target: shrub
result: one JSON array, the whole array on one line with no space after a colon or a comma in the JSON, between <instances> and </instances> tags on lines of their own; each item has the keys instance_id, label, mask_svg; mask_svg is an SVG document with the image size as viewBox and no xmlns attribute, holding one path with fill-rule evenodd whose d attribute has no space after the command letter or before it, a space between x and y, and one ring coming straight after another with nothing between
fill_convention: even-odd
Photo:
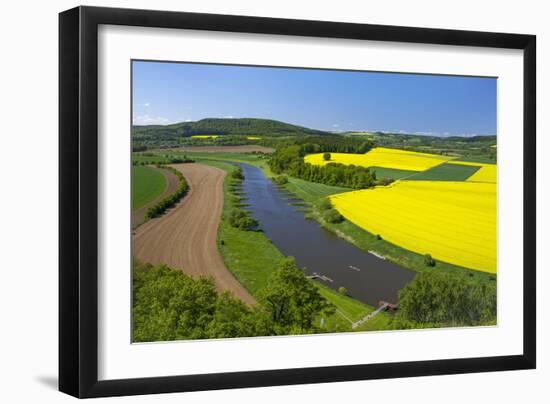
<instances>
[{"instance_id":1,"label":"shrub","mask_svg":"<svg viewBox=\"0 0 550 404\"><path fill-rule=\"evenodd\" d=\"M327 152L326 151L323 155L324 162L325 161L330 161L331 159L331 153Z\"/></svg>"},{"instance_id":2,"label":"shrub","mask_svg":"<svg viewBox=\"0 0 550 404\"><path fill-rule=\"evenodd\" d=\"M331 208L331 209L326 210L323 216L326 221L333 224L340 223L344 220L344 217L336 210Z\"/></svg>"},{"instance_id":3,"label":"shrub","mask_svg":"<svg viewBox=\"0 0 550 404\"><path fill-rule=\"evenodd\" d=\"M377 240L382 240L382 236L379 234L377 234L376 237Z\"/></svg>"},{"instance_id":4,"label":"shrub","mask_svg":"<svg viewBox=\"0 0 550 404\"><path fill-rule=\"evenodd\" d=\"M319 205L320 209L325 210L331 209L332 207L332 205L329 199L327 198L323 198L325 199L322 199Z\"/></svg>"},{"instance_id":5,"label":"shrub","mask_svg":"<svg viewBox=\"0 0 550 404\"><path fill-rule=\"evenodd\" d=\"M287 176L283 175L280 175L273 178L273 182L278 185L284 185L288 183L288 179Z\"/></svg>"},{"instance_id":6,"label":"shrub","mask_svg":"<svg viewBox=\"0 0 550 404\"><path fill-rule=\"evenodd\" d=\"M241 167L237 166L235 170L233 172L232 170L231 176L232 178L240 180L244 180L244 174Z\"/></svg>"},{"instance_id":7,"label":"shrub","mask_svg":"<svg viewBox=\"0 0 550 404\"><path fill-rule=\"evenodd\" d=\"M429 267L434 267L436 264L435 260L434 260L430 254L425 254L424 259L424 264Z\"/></svg>"},{"instance_id":8,"label":"shrub","mask_svg":"<svg viewBox=\"0 0 550 404\"><path fill-rule=\"evenodd\" d=\"M258 221L251 217L248 212L241 209L235 208L230 213L229 217L229 221L230 225L241 230L255 230L258 226Z\"/></svg>"},{"instance_id":9,"label":"shrub","mask_svg":"<svg viewBox=\"0 0 550 404\"><path fill-rule=\"evenodd\" d=\"M347 295L347 289L344 287L342 286L338 288L338 293L340 293L342 295Z\"/></svg>"}]
</instances>

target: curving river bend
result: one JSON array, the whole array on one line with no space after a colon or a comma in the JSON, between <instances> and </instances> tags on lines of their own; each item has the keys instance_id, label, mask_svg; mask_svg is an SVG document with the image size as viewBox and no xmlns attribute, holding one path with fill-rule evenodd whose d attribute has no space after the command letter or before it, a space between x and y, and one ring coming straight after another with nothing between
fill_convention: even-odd
<instances>
[{"instance_id":1,"label":"curving river bend","mask_svg":"<svg viewBox=\"0 0 550 404\"><path fill-rule=\"evenodd\" d=\"M264 233L283 254L294 256L299 267L303 267L308 275L318 275L326 279L318 279L335 290L342 286L346 288L349 295L372 306L377 307L380 300L397 303L397 292L415 276L414 272L365 252L321 227L317 222L305 219L299 208L290 204L292 197L277 188L257 167L245 164L237 164L243 168L244 176L243 189L253 217L258 220Z\"/></svg>"}]
</instances>

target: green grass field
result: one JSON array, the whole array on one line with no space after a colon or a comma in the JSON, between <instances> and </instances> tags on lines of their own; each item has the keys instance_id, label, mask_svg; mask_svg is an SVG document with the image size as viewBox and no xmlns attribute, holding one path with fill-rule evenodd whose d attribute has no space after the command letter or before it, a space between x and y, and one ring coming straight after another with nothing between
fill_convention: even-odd
<instances>
[{"instance_id":1,"label":"green grass field","mask_svg":"<svg viewBox=\"0 0 550 404\"><path fill-rule=\"evenodd\" d=\"M445 163L408 177L407 180L428 181L465 181L477 171L478 171L480 167L466 165L450 164Z\"/></svg>"},{"instance_id":2,"label":"green grass field","mask_svg":"<svg viewBox=\"0 0 550 404\"><path fill-rule=\"evenodd\" d=\"M467 162L480 163L491 164L495 164L497 163L495 159L491 159L486 157L480 156L463 156L453 161L460 162L460 161Z\"/></svg>"},{"instance_id":3,"label":"green grass field","mask_svg":"<svg viewBox=\"0 0 550 404\"><path fill-rule=\"evenodd\" d=\"M371 169L375 170L377 179L392 179L396 180L413 175L417 174L417 171L404 170L388 168L378 167L371 167Z\"/></svg>"},{"instance_id":4,"label":"green grass field","mask_svg":"<svg viewBox=\"0 0 550 404\"><path fill-rule=\"evenodd\" d=\"M352 189L321 184L307 181L291 177L287 177L289 182L284 187L303 200L311 203L316 201L321 198L334 194L351 191Z\"/></svg>"},{"instance_id":5,"label":"green grass field","mask_svg":"<svg viewBox=\"0 0 550 404\"><path fill-rule=\"evenodd\" d=\"M158 197L166 188L167 184L165 176L158 170L154 168L142 166L132 166L132 209L134 210L143 206Z\"/></svg>"}]
</instances>

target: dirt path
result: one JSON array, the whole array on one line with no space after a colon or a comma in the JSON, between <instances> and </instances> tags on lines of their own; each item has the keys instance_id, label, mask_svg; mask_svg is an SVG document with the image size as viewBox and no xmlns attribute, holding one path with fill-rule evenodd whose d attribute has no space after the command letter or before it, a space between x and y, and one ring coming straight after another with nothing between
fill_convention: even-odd
<instances>
[{"instance_id":1,"label":"dirt path","mask_svg":"<svg viewBox=\"0 0 550 404\"><path fill-rule=\"evenodd\" d=\"M132 228L134 228L143 222L148 209L160 201L167 196L175 192L179 185L179 181L178 177L168 170L156 168L157 167L149 167L158 171L163 174L166 180L167 185L165 189L157 198L132 212L132 216L131 220L132 224Z\"/></svg>"},{"instance_id":2,"label":"dirt path","mask_svg":"<svg viewBox=\"0 0 550 404\"><path fill-rule=\"evenodd\" d=\"M140 226L135 232L133 238L133 255L141 261L154 264L163 263L182 270L193 277L210 276L214 279L218 290L223 291L228 290L241 300L250 305L255 303L254 299L234 277L225 266L217 248L216 237L223 206L223 182L226 172L217 168L195 163L171 165L183 174L190 186L189 192L176 206L160 217L149 221Z\"/></svg>"}]
</instances>

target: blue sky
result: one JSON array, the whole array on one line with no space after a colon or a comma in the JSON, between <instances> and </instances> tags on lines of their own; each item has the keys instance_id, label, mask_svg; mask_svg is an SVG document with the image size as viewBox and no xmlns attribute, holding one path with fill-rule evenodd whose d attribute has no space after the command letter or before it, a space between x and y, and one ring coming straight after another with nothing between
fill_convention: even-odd
<instances>
[{"instance_id":1,"label":"blue sky","mask_svg":"<svg viewBox=\"0 0 550 404\"><path fill-rule=\"evenodd\" d=\"M149 62L133 61L133 124L165 124L184 121L194 121L209 117L245 117L274 119L311 128L332 131L373 130L441 135L496 135L496 79L467 77L297 69L258 67Z\"/></svg>"}]
</instances>

